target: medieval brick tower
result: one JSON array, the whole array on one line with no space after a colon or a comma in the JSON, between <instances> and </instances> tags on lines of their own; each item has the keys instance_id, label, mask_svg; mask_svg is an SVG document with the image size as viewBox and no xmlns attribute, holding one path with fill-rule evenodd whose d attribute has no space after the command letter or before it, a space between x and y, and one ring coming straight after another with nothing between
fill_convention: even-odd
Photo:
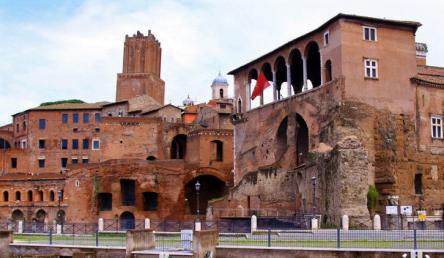
<instances>
[{"instance_id":1,"label":"medieval brick tower","mask_svg":"<svg viewBox=\"0 0 444 258\"><path fill-rule=\"evenodd\" d=\"M165 82L160 78L161 64L161 50L160 43L150 31L148 31L148 35L145 36L139 31L131 37L127 35L125 39L124 47L123 68L122 73L118 73L116 95L116 101L128 100L129 99L144 95L148 95L162 105L164 104L164 92Z\"/></svg>"}]
</instances>

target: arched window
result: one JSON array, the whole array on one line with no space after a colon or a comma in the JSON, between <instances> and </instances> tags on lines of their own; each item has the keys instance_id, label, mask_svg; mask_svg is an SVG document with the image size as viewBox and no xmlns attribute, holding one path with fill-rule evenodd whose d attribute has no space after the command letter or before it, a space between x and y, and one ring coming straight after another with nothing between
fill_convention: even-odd
<instances>
[{"instance_id":1,"label":"arched window","mask_svg":"<svg viewBox=\"0 0 444 258\"><path fill-rule=\"evenodd\" d=\"M42 190L40 190L39 193L39 201L44 201L44 194Z\"/></svg>"},{"instance_id":2,"label":"arched window","mask_svg":"<svg viewBox=\"0 0 444 258\"><path fill-rule=\"evenodd\" d=\"M16 201L20 201L21 199L21 195L20 191L16 191L15 195L15 199Z\"/></svg>"},{"instance_id":3,"label":"arched window","mask_svg":"<svg viewBox=\"0 0 444 258\"><path fill-rule=\"evenodd\" d=\"M218 140L215 140L211 142L212 148L211 147L213 154L213 160L218 161L223 161L223 142Z\"/></svg>"},{"instance_id":4,"label":"arched window","mask_svg":"<svg viewBox=\"0 0 444 258\"><path fill-rule=\"evenodd\" d=\"M9 200L9 192L8 191L4 191L3 194L3 200L4 202L8 202Z\"/></svg>"},{"instance_id":5,"label":"arched window","mask_svg":"<svg viewBox=\"0 0 444 258\"><path fill-rule=\"evenodd\" d=\"M242 113L242 101L240 97L239 98L237 104L237 113Z\"/></svg>"},{"instance_id":6,"label":"arched window","mask_svg":"<svg viewBox=\"0 0 444 258\"><path fill-rule=\"evenodd\" d=\"M50 193L50 201L54 201L55 199L55 195L53 190L51 190Z\"/></svg>"},{"instance_id":7,"label":"arched window","mask_svg":"<svg viewBox=\"0 0 444 258\"><path fill-rule=\"evenodd\" d=\"M325 72L325 74L324 78L325 82L328 82L332 80L332 65L331 60L327 60L324 66Z\"/></svg>"},{"instance_id":8,"label":"arched window","mask_svg":"<svg viewBox=\"0 0 444 258\"><path fill-rule=\"evenodd\" d=\"M2 138L0 138L0 149L9 149L11 147L9 142Z\"/></svg>"},{"instance_id":9,"label":"arched window","mask_svg":"<svg viewBox=\"0 0 444 258\"><path fill-rule=\"evenodd\" d=\"M223 99L224 97L224 91L225 90L221 89L219 91L220 98Z\"/></svg>"},{"instance_id":10,"label":"arched window","mask_svg":"<svg viewBox=\"0 0 444 258\"><path fill-rule=\"evenodd\" d=\"M313 88L318 87L321 83L321 67L320 58L319 47L317 43L313 41L311 41L307 46L305 52L307 59L307 79L311 81Z\"/></svg>"},{"instance_id":11,"label":"arched window","mask_svg":"<svg viewBox=\"0 0 444 258\"><path fill-rule=\"evenodd\" d=\"M33 201L33 193L30 189L27 194L28 196L28 201L31 202Z\"/></svg>"}]
</instances>

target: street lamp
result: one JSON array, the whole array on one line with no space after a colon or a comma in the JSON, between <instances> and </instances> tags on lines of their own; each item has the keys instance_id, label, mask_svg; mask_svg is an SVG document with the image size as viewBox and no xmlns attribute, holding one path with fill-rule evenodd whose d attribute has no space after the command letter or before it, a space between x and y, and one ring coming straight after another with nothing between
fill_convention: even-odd
<instances>
[{"instance_id":1,"label":"street lamp","mask_svg":"<svg viewBox=\"0 0 444 258\"><path fill-rule=\"evenodd\" d=\"M313 187L312 196L312 212L314 216L316 212L316 203L315 205L316 201L315 199L316 197L316 178L314 175L311 179Z\"/></svg>"},{"instance_id":2,"label":"street lamp","mask_svg":"<svg viewBox=\"0 0 444 258\"><path fill-rule=\"evenodd\" d=\"M200 186L201 186L198 180L195 185L196 195L196 205L197 217L197 221L199 221L199 212L200 214L199 205L199 196Z\"/></svg>"}]
</instances>

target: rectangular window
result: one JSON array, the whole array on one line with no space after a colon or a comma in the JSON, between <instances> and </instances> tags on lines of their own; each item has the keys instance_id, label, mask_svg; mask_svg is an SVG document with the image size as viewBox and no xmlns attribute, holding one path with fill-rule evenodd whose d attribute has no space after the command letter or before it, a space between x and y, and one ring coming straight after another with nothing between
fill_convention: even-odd
<instances>
[{"instance_id":1,"label":"rectangular window","mask_svg":"<svg viewBox=\"0 0 444 258\"><path fill-rule=\"evenodd\" d=\"M17 168L17 158L13 157L12 159L11 157L11 168Z\"/></svg>"},{"instance_id":2,"label":"rectangular window","mask_svg":"<svg viewBox=\"0 0 444 258\"><path fill-rule=\"evenodd\" d=\"M378 65L377 60L371 59L364 59L365 73L365 77L368 78L378 78Z\"/></svg>"},{"instance_id":3,"label":"rectangular window","mask_svg":"<svg viewBox=\"0 0 444 258\"><path fill-rule=\"evenodd\" d=\"M143 207L144 211L155 211L157 210L158 202L158 194L155 192L144 192L142 193L143 201Z\"/></svg>"},{"instance_id":4,"label":"rectangular window","mask_svg":"<svg viewBox=\"0 0 444 258\"><path fill-rule=\"evenodd\" d=\"M78 149L78 139L73 139L72 142L72 149Z\"/></svg>"},{"instance_id":5,"label":"rectangular window","mask_svg":"<svg viewBox=\"0 0 444 258\"><path fill-rule=\"evenodd\" d=\"M61 166L62 168L66 168L67 166L68 159L66 158L61 158Z\"/></svg>"},{"instance_id":6,"label":"rectangular window","mask_svg":"<svg viewBox=\"0 0 444 258\"><path fill-rule=\"evenodd\" d=\"M431 132L432 138L439 139L443 139L443 132L442 117L438 116L432 116L431 119Z\"/></svg>"},{"instance_id":7,"label":"rectangular window","mask_svg":"<svg viewBox=\"0 0 444 258\"><path fill-rule=\"evenodd\" d=\"M99 150L100 148L100 140L98 139L94 139L92 145L93 145L92 148L94 150Z\"/></svg>"},{"instance_id":8,"label":"rectangular window","mask_svg":"<svg viewBox=\"0 0 444 258\"><path fill-rule=\"evenodd\" d=\"M98 128L95 128L95 132L98 133L100 132L100 128L96 127Z\"/></svg>"},{"instance_id":9,"label":"rectangular window","mask_svg":"<svg viewBox=\"0 0 444 258\"><path fill-rule=\"evenodd\" d=\"M39 128L40 130L44 130L46 127L46 120L44 119L39 119Z\"/></svg>"},{"instance_id":10,"label":"rectangular window","mask_svg":"<svg viewBox=\"0 0 444 258\"><path fill-rule=\"evenodd\" d=\"M423 194L422 185L422 174L416 174L414 179L415 193L416 194Z\"/></svg>"},{"instance_id":11,"label":"rectangular window","mask_svg":"<svg viewBox=\"0 0 444 258\"><path fill-rule=\"evenodd\" d=\"M73 119L73 123L78 123L79 121L79 117L78 113L74 113L72 119Z\"/></svg>"},{"instance_id":12,"label":"rectangular window","mask_svg":"<svg viewBox=\"0 0 444 258\"><path fill-rule=\"evenodd\" d=\"M45 140L43 139L39 139L38 144L38 148L41 149L45 149Z\"/></svg>"},{"instance_id":13,"label":"rectangular window","mask_svg":"<svg viewBox=\"0 0 444 258\"><path fill-rule=\"evenodd\" d=\"M329 31L328 31L324 33L324 46L327 46L329 43Z\"/></svg>"},{"instance_id":14,"label":"rectangular window","mask_svg":"<svg viewBox=\"0 0 444 258\"><path fill-rule=\"evenodd\" d=\"M89 149L89 139L83 139L82 145L83 147L83 149L87 150L85 149Z\"/></svg>"},{"instance_id":15,"label":"rectangular window","mask_svg":"<svg viewBox=\"0 0 444 258\"><path fill-rule=\"evenodd\" d=\"M72 164L78 164L78 158L76 157L72 157L71 160Z\"/></svg>"},{"instance_id":16,"label":"rectangular window","mask_svg":"<svg viewBox=\"0 0 444 258\"><path fill-rule=\"evenodd\" d=\"M83 158L82 156L82 163L84 164L88 164L89 162L89 161L88 157L84 156Z\"/></svg>"},{"instance_id":17,"label":"rectangular window","mask_svg":"<svg viewBox=\"0 0 444 258\"><path fill-rule=\"evenodd\" d=\"M89 123L89 113L83 113L83 123Z\"/></svg>"},{"instance_id":18,"label":"rectangular window","mask_svg":"<svg viewBox=\"0 0 444 258\"><path fill-rule=\"evenodd\" d=\"M68 140L66 139L62 139L61 142L61 149L66 150L68 147Z\"/></svg>"},{"instance_id":19,"label":"rectangular window","mask_svg":"<svg viewBox=\"0 0 444 258\"><path fill-rule=\"evenodd\" d=\"M63 124L67 124L68 122L68 114L62 114L62 122Z\"/></svg>"},{"instance_id":20,"label":"rectangular window","mask_svg":"<svg viewBox=\"0 0 444 258\"><path fill-rule=\"evenodd\" d=\"M123 207L124 206L135 206L135 180L125 179L120 179L121 193L121 198Z\"/></svg>"},{"instance_id":21,"label":"rectangular window","mask_svg":"<svg viewBox=\"0 0 444 258\"><path fill-rule=\"evenodd\" d=\"M97 195L99 210L102 211L111 211L112 209L112 194L110 193L100 193Z\"/></svg>"},{"instance_id":22,"label":"rectangular window","mask_svg":"<svg viewBox=\"0 0 444 258\"><path fill-rule=\"evenodd\" d=\"M39 168L44 168L45 166L45 159L39 159L38 162Z\"/></svg>"},{"instance_id":23,"label":"rectangular window","mask_svg":"<svg viewBox=\"0 0 444 258\"><path fill-rule=\"evenodd\" d=\"M95 113L95 121L96 123L100 123L101 121L101 114L99 113Z\"/></svg>"},{"instance_id":24,"label":"rectangular window","mask_svg":"<svg viewBox=\"0 0 444 258\"><path fill-rule=\"evenodd\" d=\"M377 33L376 28L372 27L363 26L363 39L367 41L377 41Z\"/></svg>"}]
</instances>

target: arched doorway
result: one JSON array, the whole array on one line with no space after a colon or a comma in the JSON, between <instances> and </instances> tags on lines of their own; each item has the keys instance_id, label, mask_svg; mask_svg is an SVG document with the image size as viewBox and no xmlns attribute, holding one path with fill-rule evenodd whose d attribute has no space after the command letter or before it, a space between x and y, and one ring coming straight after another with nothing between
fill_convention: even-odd
<instances>
[{"instance_id":1,"label":"arched doorway","mask_svg":"<svg viewBox=\"0 0 444 258\"><path fill-rule=\"evenodd\" d=\"M56 216L57 223L63 225L65 222L65 217L66 215L64 210L59 210L57 213L57 218Z\"/></svg>"},{"instance_id":2,"label":"arched doorway","mask_svg":"<svg viewBox=\"0 0 444 258\"><path fill-rule=\"evenodd\" d=\"M19 211L18 209L13 211L11 217L12 221L16 222L19 221L24 221L25 219L24 214L20 209Z\"/></svg>"},{"instance_id":3,"label":"arched doorway","mask_svg":"<svg viewBox=\"0 0 444 258\"><path fill-rule=\"evenodd\" d=\"M120 216L120 228L121 230L125 230L134 229L135 227L135 218L133 214L133 213L126 211L127 212L123 212Z\"/></svg>"},{"instance_id":4,"label":"arched doorway","mask_svg":"<svg viewBox=\"0 0 444 258\"><path fill-rule=\"evenodd\" d=\"M171 144L171 159L184 159L186 154L186 150L187 136L182 134L179 134L174 137Z\"/></svg>"},{"instance_id":5,"label":"arched doorway","mask_svg":"<svg viewBox=\"0 0 444 258\"><path fill-rule=\"evenodd\" d=\"M35 219L37 223L44 223L47 216L47 214L43 209L39 209L41 210L38 210L35 216Z\"/></svg>"},{"instance_id":6,"label":"arched doorway","mask_svg":"<svg viewBox=\"0 0 444 258\"><path fill-rule=\"evenodd\" d=\"M227 188L225 182L221 180L214 176L208 175L203 175L195 178L186 184L185 189L185 197L187 200L189 210L191 214L197 214L197 195L195 186L198 180L200 185L199 196L199 215L206 215L206 210L208 206L208 201L214 199L219 198L225 195Z\"/></svg>"}]
</instances>

